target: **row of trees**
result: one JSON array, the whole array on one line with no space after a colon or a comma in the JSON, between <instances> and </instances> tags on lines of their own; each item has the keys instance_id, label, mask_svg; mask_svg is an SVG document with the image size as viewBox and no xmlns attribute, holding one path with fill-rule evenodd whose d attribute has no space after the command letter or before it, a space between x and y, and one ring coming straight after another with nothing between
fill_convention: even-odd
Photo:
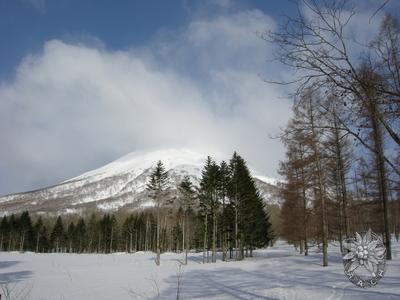
<instances>
[{"instance_id":1,"label":"row of trees","mask_svg":"<svg viewBox=\"0 0 400 300\"><path fill-rule=\"evenodd\" d=\"M178 188L179 192L178 200L179 212L179 220L182 232L182 247L185 252L185 262L187 262L187 252L190 247L191 240L201 240L203 245L203 262L210 261L209 249L211 252L211 262L215 262L217 258L217 250L222 250L222 260L232 259L233 255L237 260L244 259L246 250L247 255L251 256L254 248L267 245L273 238L272 228L261 197L245 161L235 152L229 164L224 161L219 165L209 156L206 161L199 186L195 187L189 177L185 177ZM160 160L151 176L147 187L156 205L156 264L160 265L160 213L163 206L168 206L168 174ZM193 212L197 212L197 219L200 223L194 223ZM196 236L200 232L202 237Z\"/></svg>"},{"instance_id":2,"label":"row of trees","mask_svg":"<svg viewBox=\"0 0 400 300\"><path fill-rule=\"evenodd\" d=\"M381 233L387 250L387 259L391 259L391 233L398 239L400 220L400 29L397 19L388 14L383 17L378 34L365 45L352 39L350 29L356 12L350 1L326 1L322 4L316 1L299 1L298 17L290 18L277 32L268 32L263 37L277 46L276 59L286 66L295 70L299 75L290 82L295 86L293 116L281 137L287 150L285 160L281 162L280 171L286 180L282 187L282 194L285 200L282 208L283 234L290 241L300 246L307 256L310 241L322 244L324 266L328 265L327 248L329 240L341 240L356 231L366 230L370 227L377 232ZM283 85L289 82L279 81Z\"/></svg>"},{"instance_id":3,"label":"row of trees","mask_svg":"<svg viewBox=\"0 0 400 300\"><path fill-rule=\"evenodd\" d=\"M272 230L262 200L244 160L235 153L229 164L223 162L219 165L208 156L199 185L195 186L187 175L177 187L178 193L174 193L166 172L160 160L150 177L147 188L155 203L154 207L128 214L124 212L100 215L94 213L87 217L73 216L59 216L55 218L45 218L37 215L34 221L27 211L19 215L3 216L0 225L0 251L10 251L60 252L77 253L108 253L120 251L130 252L141 251L153 251L157 253L156 263L160 264L161 251L185 251L185 263L187 263L187 252L191 249L204 252L203 261L216 261L217 251L221 251L223 259L243 259L246 253L251 256L253 249L267 245L272 240Z\"/></svg>"}]
</instances>

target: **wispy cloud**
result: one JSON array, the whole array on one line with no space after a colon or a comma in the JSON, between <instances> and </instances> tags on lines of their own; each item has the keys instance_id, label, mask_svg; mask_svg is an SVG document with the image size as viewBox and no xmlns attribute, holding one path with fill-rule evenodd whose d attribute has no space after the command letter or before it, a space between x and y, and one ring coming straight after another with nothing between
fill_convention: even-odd
<instances>
[{"instance_id":1,"label":"wispy cloud","mask_svg":"<svg viewBox=\"0 0 400 300\"><path fill-rule=\"evenodd\" d=\"M46 12L46 4L47 0L22 0L29 4L37 11L42 14Z\"/></svg>"},{"instance_id":2,"label":"wispy cloud","mask_svg":"<svg viewBox=\"0 0 400 300\"><path fill-rule=\"evenodd\" d=\"M101 165L133 150L175 147L188 147L211 154L217 152L230 153L236 149L267 175L274 176L278 161L282 156L283 149L279 143L268 139L268 133L275 134L288 118L290 103L279 99L280 94L276 87L267 86L257 75L265 70L264 59L269 47L256 36L255 31L273 27L275 22L257 9L224 16L192 21L180 32L168 34L168 40L161 35L148 45L126 51L109 51L102 48L53 40L46 43L42 52L26 57L19 67L15 81L0 86L0 125L3 143L0 152L1 181L0 192L5 193L55 183Z\"/></svg>"}]
</instances>

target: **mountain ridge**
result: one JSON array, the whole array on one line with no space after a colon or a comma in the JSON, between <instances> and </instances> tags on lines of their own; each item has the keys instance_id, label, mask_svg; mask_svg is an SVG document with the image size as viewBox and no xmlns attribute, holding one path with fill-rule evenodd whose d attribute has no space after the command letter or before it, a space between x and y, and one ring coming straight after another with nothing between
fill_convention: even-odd
<instances>
[{"instance_id":1,"label":"mountain ridge","mask_svg":"<svg viewBox=\"0 0 400 300\"><path fill-rule=\"evenodd\" d=\"M172 188L171 192L176 194L176 186L186 174L191 178L194 184L198 184L201 176L201 170L207 157L197 152L185 149L171 149L148 152L132 152L99 168L84 173L55 185L35 190L7 195L0 197L0 207L2 215L20 212L26 210L36 213L46 214L58 214L81 213L94 210L107 211L115 211L121 209L133 210L151 206L146 189L146 184L152 169L157 161L161 160L169 173ZM258 187L266 203L271 204L280 204L280 200L277 194L276 180L260 175L256 172L252 172ZM224 155L217 155L216 160L221 161Z\"/></svg>"}]
</instances>

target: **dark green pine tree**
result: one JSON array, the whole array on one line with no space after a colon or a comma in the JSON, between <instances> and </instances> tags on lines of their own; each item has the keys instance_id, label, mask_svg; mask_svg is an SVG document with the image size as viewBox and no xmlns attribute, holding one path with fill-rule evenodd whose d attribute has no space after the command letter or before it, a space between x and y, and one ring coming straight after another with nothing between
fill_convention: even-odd
<instances>
[{"instance_id":1,"label":"dark green pine tree","mask_svg":"<svg viewBox=\"0 0 400 300\"><path fill-rule=\"evenodd\" d=\"M68 249L66 250L70 253L73 253L75 248L76 234L74 221L71 221L67 229L66 236L67 241L67 245Z\"/></svg>"},{"instance_id":2,"label":"dark green pine tree","mask_svg":"<svg viewBox=\"0 0 400 300\"><path fill-rule=\"evenodd\" d=\"M202 171L202 177L200 182L199 195L200 207L203 213L204 217L204 230L203 261L205 261L205 253L207 247L207 262L208 260L208 237L209 233L208 229L209 225L209 221L211 221L212 228L211 232L212 262L216 262L216 254L217 232L217 218L219 206L220 205L218 189L219 185L219 167L211 157L207 157L205 165ZM211 220L208 218L211 217Z\"/></svg>"},{"instance_id":3,"label":"dark green pine tree","mask_svg":"<svg viewBox=\"0 0 400 300\"><path fill-rule=\"evenodd\" d=\"M19 241L19 251L30 250L32 249L33 239L33 231L31 219L29 213L26 211L21 214L21 215L18 221L18 229L20 238Z\"/></svg>"},{"instance_id":4,"label":"dark green pine tree","mask_svg":"<svg viewBox=\"0 0 400 300\"><path fill-rule=\"evenodd\" d=\"M10 233L10 228L7 216L4 216L0 224L0 251L5 251L6 249L6 248L5 244L9 237Z\"/></svg>"},{"instance_id":5,"label":"dark green pine tree","mask_svg":"<svg viewBox=\"0 0 400 300\"><path fill-rule=\"evenodd\" d=\"M92 252L99 252L100 246L99 240L101 236L99 232L99 228L97 219L95 214L93 213L92 213L88 222L87 231L88 236L87 251Z\"/></svg>"},{"instance_id":6,"label":"dark green pine tree","mask_svg":"<svg viewBox=\"0 0 400 300\"><path fill-rule=\"evenodd\" d=\"M18 230L19 224L17 219L15 215L13 214L12 213L9 219L9 231L8 240L7 251L11 251L16 250L15 246L18 239Z\"/></svg>"},{"instance_id":7,"label":"dark green pine tree","mask_svg":"<svg viewBox=\"0 0 400 300\"><path fill-rule=\"evenodd\" d=\"M239 155L235 151L229 164L231 174L231 178L228 191L230 202L230 209L233 213L234 227L233 225L232 243L235 250L235 259L238 260L242 259L239 249L241 246L241 231L240 233L241 225L241 218L242 208L240 196L240 187L241 171L240 166L242 161Z\"/></svg>"},{"instance_id":8,"label":"dark green pine tree","mask_svg":"<svg viewBox=\"0 0 400 300\"><path fill-rule=\"evenodd\" d=\"M40 237L39 252L49 252L51 249L51 244L49 238L47 227L44 225L43 225L40 231Z\"/></svg>"},{"instance_id":9,"label":"dark green pine tree","mask_svg":"<svg viewBox=\"0 0 400 300\"><path fill-rule=\"evenodd\" d=\"M118 245L119 237L119 232L118 223L116 218L114 214L113 214L110 219L110 225L109 223L110 229L110 239L109 252L111 253L116 251Z\"/></svg>"},{"instance_id":10,"label":"dark green pine tree","mask_svg":"<svg viewBox=\"0 0 400 300\"><path fill-rule=\"evenodd\" d=\"M165 169L162 162L159 160L153 172L151 173L149 182L147 185L147 189L150 193L150 197L155 201L156 207L157 220L156 239L156 249L157 253L155 263L156 261L156 265L160 265L160 255L161 251L160 246L160 210L164 194L168 186L168 173Z\"/></svg>"},{"instance_id":11,"label":"dark green pine tree","mask_svg":"<svg viewBox=\"0 0 400 300\"><path fill-rule=\"evenodd\" d=\"M227 209L229 201L228 200L228 194L230 182L231 173L228 164L223 160L220 165L219 172L219 184L218 188L219 194L219 198L221 199L222 209L219 225L221 229L222 260L226 262L227 256L229 233L230 233L229 226L230 221L229 210Z\"/></svg>"},{"instance_id":12,"label":"dark green pine tree","mask_svg":"<svg viewBox=\"0 0 400 300\"><path fill-rule=\"evenodd\" d=\"M64 246L64 236L65 238L64 227L63 222L61 216L59 216L56 221L53 227L53 229L51 233L50 240L53 248L55 252L60 252Z\"/></svg>"},{"instance_id":13,"label":"dark green pine tree","mask_svg":"<svg viewBox=\"0 0 400 300\"><path fill-rule=\"evenodd\" d=\"M111 242L111 219L109 214L104 214L102 219L99 222L99 229L101 237L99 240L100 247L100 251L104 253L109 253L110 248L109 246Z\"/></svg>"},{"instance_id":14,"label":"dark green pine tree","mask_svg":"<svg viewBox=\"0 0 400 300\"><path fill-rule=\"evenodd\" d=\"M134 240L133 240L135 232L135 219L132 213L131 215L126 218L122 227L122 234L125 241L125 251L131 253L133 252L133 244Z\"/></svg>"},{"instance_id":15,"label":"dark green pine tree","mask_svg":"<svg viewBox=\"0 0 400 300\"><path fill-rule=\"evenodd\" d=\"M230 163L232 172L232 178L230 190L231 198L234 204L235 210L235 220L236 227L235 229L237 241L236 247L239 248L238 259L244 259L244 248L249 249L250 251L250 255L252 255L252 250L256 247L261 247L267 245L272 238L272 233L271 226L268 215L266 213L263 201L247 166L245 161L235 152Z\"/></svg>"},{"instance_id":16,"label":"dark green pine tree","mask_svg":"<svg viewBox=\"0 0 400 300\"><path fill-rule=\"evenodd\" d=\"M188 216L190 211L194 205L194 202L196 197L194 187L191 181L189 176L184 176L183 181L179 184L178 189L180 195L179 200L180 208L183 212L182 229L182 243L184 250L185 254L185 258L184 262L185 266L187 263L187 256L189 248L189 240L190 236L189 231Z\"/></svg>"},{"instance_id":17,"label":"dark green pine tree","mask_svg":"<svg viewBox=\"0 0 400 300\"><path fill-rule=\"evenodd\" d=\"M81 253L86 249L87 241L87 231L85 222L83 218L79 218L75 229L76 243L76 252Z\"/></svg>"},{"instance_id":18,"label":"dark green pine tree","mask_svg":"<svg viewBox=\"0 0 400 300\"><path fill-rule=\"evenodd\" d=\"M38 253L40 248L40 243L42 242L43 236L42 237L43 231L43 221L41 216L39 216L39 217L36 221L33 227L34 234L35 248L35 252Z\"/></svg>"}]
</instances>

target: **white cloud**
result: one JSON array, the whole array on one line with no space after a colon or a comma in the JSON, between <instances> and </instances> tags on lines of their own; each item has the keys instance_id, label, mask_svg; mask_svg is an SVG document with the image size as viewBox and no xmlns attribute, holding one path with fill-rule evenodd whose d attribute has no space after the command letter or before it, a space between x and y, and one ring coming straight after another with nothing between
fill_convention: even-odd
<instances>
[{"instance_id":1,"label":"white cloud","mask_svg":"<svg viewBox=\"0 0 400 300\"><path fill-rule=\"evenodd\" d=\"M41 53L27 57L20 65L14 80L0 85L0 124L2 140L0 151L0 162L1 174L0 193L13 192L56 183L99 166L128 152L143 149L189 147L210 154L214 152L232 153L236 149L258 169L267 175L274 177L279 160L283 155L283 149L279 142L270 140L267 135L275 133L286 123L290 110L290 103L279 98L280 94L276 87L265 84L258 75L268 68L264 61L269 46L256 37L255 33L274 26L273 20L259 11L253 10L214 18L193 21L180 33L168 33L168 40L160 36L149 45L127 51L109 51L78 44L68 44L59 40L53 40L46 43Z\"/></svg>"},{"instance_id":2,"label":"white cloud","mask_svg":"<svg viewBox=\"0 0 400 300\"><path fill-rule=\"evenodd\" d=\"M31 5L40 13L45 13L46 9L46 0L24 0Z\"/></svg>"}]
</instances>

